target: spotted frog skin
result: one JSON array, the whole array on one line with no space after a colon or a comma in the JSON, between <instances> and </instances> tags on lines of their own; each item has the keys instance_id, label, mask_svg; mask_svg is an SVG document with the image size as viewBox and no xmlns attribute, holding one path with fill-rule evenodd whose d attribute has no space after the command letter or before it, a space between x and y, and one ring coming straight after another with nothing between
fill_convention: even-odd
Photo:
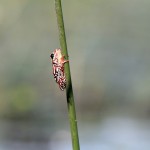
<instances>
[{"instance_id":1,"label":"spotted frog skin","mask_svg":"<svg viewBox=\"0 0 150 150\"><path fill-rule=\"evenodd\" d=\"M63 54L62 56L61 49L55 49L54 52L50 55L51 61L52 59L52 63L53 75L55 80L58 84L61 90L63 91L66 87L66 79L64 71L64 64L68 62L68 60L65 60L65 56Z\"/></svg>"}]
</instances>

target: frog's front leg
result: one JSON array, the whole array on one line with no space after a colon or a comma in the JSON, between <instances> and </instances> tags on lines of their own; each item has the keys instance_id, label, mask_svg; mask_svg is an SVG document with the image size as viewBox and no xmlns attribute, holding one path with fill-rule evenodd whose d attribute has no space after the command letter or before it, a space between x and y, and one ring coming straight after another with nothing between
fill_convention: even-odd
<instances>
[{"instance_id":1,"label":"frog's front leg","mask_svg":"<svg viewBox=\"0 0 150 150\"><path fill-rule=\"evenodd\" d=\"M64 64L68 62L69 62L69 60L65 60L65 55L62 56L63 64Z\"/></svg>"}]
</instances>

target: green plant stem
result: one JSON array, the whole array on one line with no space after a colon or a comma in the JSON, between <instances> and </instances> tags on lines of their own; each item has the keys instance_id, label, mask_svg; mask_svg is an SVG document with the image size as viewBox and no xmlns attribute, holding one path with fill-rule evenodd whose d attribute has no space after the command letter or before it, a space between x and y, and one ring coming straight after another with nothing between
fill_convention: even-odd
<instances>
[{"instance_id":1,"label":"green plant stem","mask_svg":"<svg viewBox=\"0 0 150 150\"><path fill-rule=\"evenodd\" d=\"M65 66L65 73L67 82L66 89L67 102L69 118L70 122L71 135L72 139L72 144L73 150L80 150L79 140L78 133L77 123L76 116L75 106L73 93L72 84L71 78L70 69L69 63L66 63ZM61 4L61 0L55 0L55 7L57 19L58 28L59 30L59 36L60 44L62 51L62 52L67 60L69 59L68 57L67 46L65 32L63 17L62 9Z\"/></svg>"}]
</instances>

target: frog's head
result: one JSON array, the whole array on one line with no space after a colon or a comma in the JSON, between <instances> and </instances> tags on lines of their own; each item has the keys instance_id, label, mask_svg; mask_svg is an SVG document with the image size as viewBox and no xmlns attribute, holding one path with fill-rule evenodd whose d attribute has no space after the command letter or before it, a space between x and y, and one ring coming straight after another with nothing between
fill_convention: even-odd
<instances>
[{"instance_id":1,"label":"frog's head","mask_svg":"<svg viewBox=\"0 0 150 150\"><path fill-rule=\"evenodd\" d=\"M52 60L57 59L55 58L60 59L62 57L61 50L59 49L55 49L54 51L50 56Z\"/></svg>"},{"instance_id":2,"label":"frog's head","mask_svg":"<svg viewBox=\"0 0 150 150\"><path fill-rule=\"evenodd\" d=\"M63 62L63 58L61 53L61 49L55 49L54 51L50 56L53 62L55 63L62 64Z\"/></svg>"}]
</instances>

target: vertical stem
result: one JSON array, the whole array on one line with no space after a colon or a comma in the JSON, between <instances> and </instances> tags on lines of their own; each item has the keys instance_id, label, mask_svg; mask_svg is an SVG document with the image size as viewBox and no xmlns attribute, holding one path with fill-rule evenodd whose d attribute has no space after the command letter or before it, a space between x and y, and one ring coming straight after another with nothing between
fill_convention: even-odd
<instances>
[{"instance_id":1,"label":"vertical stem","mask_svg":"<svg viewBox=\"0 0 150 150\"><path fill-rule=\"evenodd\" d=\"M66 89L67 102L69 118L70 122L70 127L72 140L72 144L73 150L80 150L79 140L78 133L77 123L76 116L75 106L73 93L72 84L71 78L70 69L69 63L66 63L65 66L65 73L67 82ZM57 21L59 32L59 37L61 49L62 49L62 53L64 54L66 59L68 60L67 44L66 41L65 31L63 19L63 16L61 4L61 0L55 0L55 7L57 19Z\"/></svg>"}]
</instances>

